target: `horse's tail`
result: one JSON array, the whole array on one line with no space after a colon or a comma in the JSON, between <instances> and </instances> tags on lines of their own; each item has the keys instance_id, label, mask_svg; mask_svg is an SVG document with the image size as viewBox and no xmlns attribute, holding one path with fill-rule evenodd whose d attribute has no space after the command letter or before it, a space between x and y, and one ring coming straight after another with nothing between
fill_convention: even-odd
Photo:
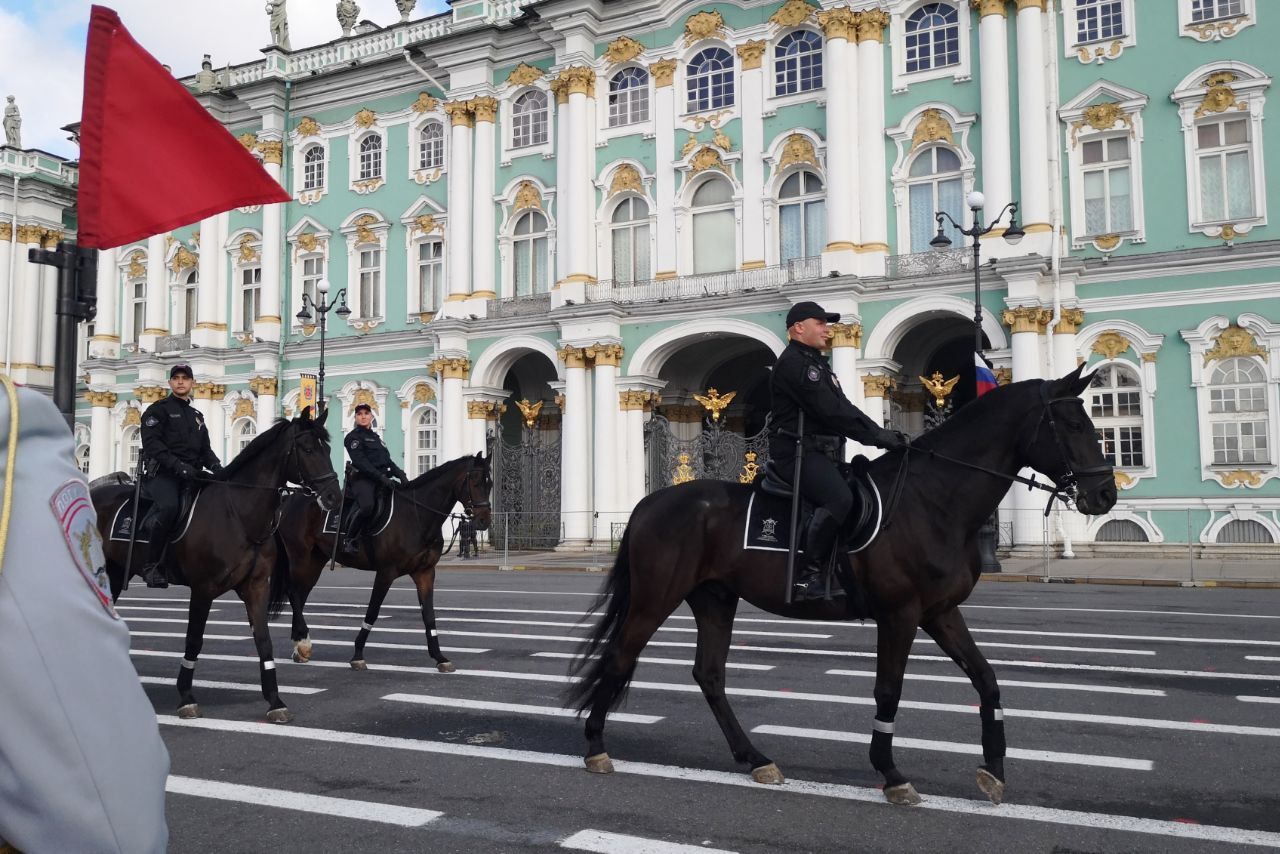
<instances>
[{"instance_id":1,"label":"horse's tail","mask_svg":"<svg viewBox=\"0 0 1280 854\"><path fill-rule=\"evenodd\" d=\"M281 539L277 536L275 541L276 555L271 577L268 610L268 617L275 620L280 614L284 603L288 598L290 587L290 564L287 551Z\"/></svg>"},{"instance_id":2,"label":"horse's tail","mask_svg":"<svg viewBox=\"0 0 1280 854\"><path fill-rule=\"evenodd\" d=\"M565 707L575 707L581 712L589 711L596 688L605 678L611 654L619 641L631 601L631 574L629 562L629 543L632 526L628 526L622 537L617 557L601 593L584 616L584 620L605 608L604 612L590 636L579 648L577 657L570 667L570 674L581 677L565 691ZM625 696L625 690L618 692L613 707L617 706ZM626 682L630 682L631 672L624 677Z\"/></svg>"}]
</instances>

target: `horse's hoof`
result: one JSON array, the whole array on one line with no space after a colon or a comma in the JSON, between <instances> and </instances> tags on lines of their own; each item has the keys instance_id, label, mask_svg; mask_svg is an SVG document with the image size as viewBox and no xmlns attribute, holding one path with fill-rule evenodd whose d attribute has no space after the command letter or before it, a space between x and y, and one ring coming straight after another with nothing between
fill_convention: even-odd
<instances>
[{"instance_id":1,"label":"horse's hoof","mask_svg":"<svg viewBox=\"0 0 1280 854\"><path fill-rule=\"evenodd\" d=\"M753 769L751 773L751 778L757 783L774 785L784 783L784 776L774 762L769 764Z\"/></svg>"},{"instance_id":2,"label":"horse's hoof","mask_svg":"<svg viewBox=\"0 0 1280 854\"><path fill-rule=\"evenodd\" d=\"M350 661L350 665L351 669L360 671L361 670L367 670L366 660L360 659Z\"/></svg>"},{"instance_id":3,"label":"horse's hoof","mask_svg":"<svg viewBox=\"0 0 1280 854\"><path fill-rule=\"evenodd\" d=\"M293 720L293 714L285 707L269 710L266 718L269 723L287 723Z\"/></svg>"},{"instance_id":4,"label":"horse's hoof","mask_svg":"<svg viewBox=\"0 0 1280 854\"><path fill-rule=\"evenodd\" d=\"M456 666L449 660L437 662L437 670L442 673L452 673L456 671Z\"/></svg>"},{"instance_id":5,"label":"horse's hoof","mask_svg":"<svg viewBox=\"0 0 1280 854\"><path fill-rule=\"evenodd\" d=\"M601 753L585 758L585 764L586 770L591 773L602 774L609 774L614 772L614 767L610 758L607 753Z\"/></svg>"},{"instance_id":6,"label":"horse's hoof","mask_svg":"<svg viewBox=\"0 0 1280 854\"><path fill-rule=\"evenodd\" d=\"M978 786L991 802L998 805L1002 803L1005 788L1005 784L986 769L981 767L977 769L976 780Z\"/></svg>"},{"instance_id":7,"label":"horse's hoof","mask_svg":"<svg viewBox=\"0 0 1280 854\"><path fill-rule=\"evenodd\" d=\"M884 788L884 795L889 803L897 805L918 805L923 801L911 783L905 783L897 786L889 787Z\"/></svg>"},{"instance_id":8,"label":"horse's hoof","mask_svg":"<svg viewBox=\"0 0 1280 854\"><path fill-rule=\"evenodd\" d=\"M292 660L297 663L306 663L310 661L312 654L312 644L308 644L295 646L292 656Z\"/></svg>"},{"instance_id":9,"label":"horse's hoof","mask_svg":"<svg viewBox=\"0 0 1280 854\"><path fill-rule=\"evenodd\" d=\"M192 703L179 707L177 714L180 719L194 719L203 716L197 703Z\"/></svg>"}]
</instances>

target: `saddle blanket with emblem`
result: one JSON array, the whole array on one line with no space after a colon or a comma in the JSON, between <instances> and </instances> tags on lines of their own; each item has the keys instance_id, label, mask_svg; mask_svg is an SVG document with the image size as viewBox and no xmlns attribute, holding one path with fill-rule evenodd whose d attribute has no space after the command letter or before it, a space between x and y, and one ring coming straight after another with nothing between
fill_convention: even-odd
<instances>
[{"instance_id":1,"label":"saddle blanket with emblem","mask_svg":"<svg viewBox=\"0 0 1280 854\"><path fill-rule=\"evenodd\" d=\"M110 529L110 541L115 542L129 542L134 524L134 508L132 498L122 503L114 515ZM200 492L184 492L183 498L172 543L179 542L185 535L191 523ZM134 540L135 544L149 544L150 527L146 524L154 503L151 499L140 496L137 516L140 521L138 532Z\"/></svg>"},{"instance_id":2,"label":"saddle blanket with emblem","mask_svg":"<svg viewBox=\"0 0 1280 854\"><path fill-rule=\"evenodd\" d=\"M790 522L791 500L755 489L749 501L742 548L786 553L790 550L791 539ZM868 547L878 534L882 524L883 509L880 494L874 482L865 476L852 479L855 501L850 515L852 523L849 527L848 551L853 554ZM797 554L804 554L804 535L814 508L803 502L799 516L798 527L801 539L797 546Z\"/></svg>"},{"instance_id":3,"label":"saddle blanket with emblem","mask_svg":"<svg viewBox=\"0 0 1280 854\"><path fill-rule=\"evenodd\" d=\"M364 533L375 536L385 530L395 512L395 493L380 489L372 520L365 525ZM333 535L339 533L339 525L344 532L350 527L350 523L357 509L356 501L348 496L343 506L340 521L337 509L327 511L325 517L322 530L324 534Z\"/></svg>"}]
</instances>

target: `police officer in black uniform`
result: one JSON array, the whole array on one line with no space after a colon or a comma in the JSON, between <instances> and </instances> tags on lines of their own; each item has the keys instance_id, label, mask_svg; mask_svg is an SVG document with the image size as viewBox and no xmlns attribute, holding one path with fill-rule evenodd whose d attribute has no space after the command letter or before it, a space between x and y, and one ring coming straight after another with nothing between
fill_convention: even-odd
<instances>
[{"instance_id":1,"label":"police officer in black uniform","mask_svg":"<svg viewBox=\"0 0 1280 854\"><path fill-rule=\"evenodd\" d=\"M379 484L389 490L396 485L393 477L401 483L407 482L407 475L392 461L389 451L377 433L371 429L372 413L370 405L362 402L355 407L354 417L356 425L347 435L344 441L348 455L356 471L350 482L351 492L358 506L347 532L344 549L355 550L359 538L365 525L374 511Z\"/></svg>"},{"instance_id":2,"label":"police officer in black uniform","mask_svg":"<svg viewBox=\"0 0 1280 854\"><path fill-rule=\"evenodd\" d=\"M172 367L169 376L171 394L148 407L142 415L142 456L149 463L150 473L143 485L147 495L154 503L149 523L149 552L142 573L148 587L168 587L165 575L159 565L181 506L182 490L204 469L216 475L222 471L222 465L211 447L208 432L202 415L190 402L194 376L189 365L181 364Z\"/></svg>"},{"instance_id":3,"label":"police officer in black uniform","mask_svg":"<svg viewBox=\"0 0 1280 854\"><path fill-rule=\"evenodd\" d=\"M828 565L842 528L852 507L853 495L838 464L843 461L844 437L893 451L907 446L906 434L882 428L847 399L822 349L829 335L828 324L838 322L840 314L826 312L816 302L806 301L795 304L786 315L789 342L773 368L771 381L770 456L781 476L794 483L799 413L804 411L803 465L799 488L801 496L816 508L807 533L806 562L795 579L793 599L802 600L822 597L822 574Z\"/></svg>"}]
</instances>

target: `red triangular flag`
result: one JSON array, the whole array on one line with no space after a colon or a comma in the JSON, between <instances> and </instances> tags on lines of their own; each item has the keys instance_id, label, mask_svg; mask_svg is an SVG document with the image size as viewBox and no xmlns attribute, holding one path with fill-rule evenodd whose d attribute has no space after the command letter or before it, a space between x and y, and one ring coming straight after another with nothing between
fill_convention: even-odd
<instances>
[{"instance_id":1,"label":"red triangular flag","mask_svg":"<svg viewBox=\"0 0 1280 854\"><path fill-rule=\"evenodd\" d=\"M291 201L290 197L243 146L163 66L134 40L113 10L93 5L86 52L78 205L78 243L87 248L110 248L165 232L236 207Z\"/></svg>"}]
</instances>

